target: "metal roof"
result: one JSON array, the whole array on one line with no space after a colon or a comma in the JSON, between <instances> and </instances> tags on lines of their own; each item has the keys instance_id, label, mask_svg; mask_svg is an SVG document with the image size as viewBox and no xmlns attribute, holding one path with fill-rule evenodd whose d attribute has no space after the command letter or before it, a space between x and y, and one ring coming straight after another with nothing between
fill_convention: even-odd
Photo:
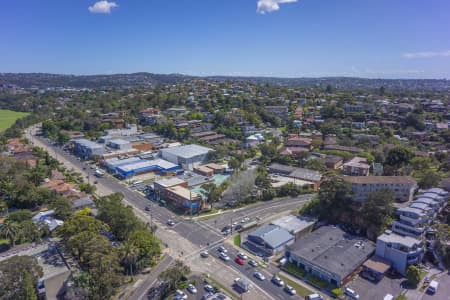
<instances>
[{"instance_id":1,"label":"metal roof","mask_svg":"<svg viewBox=\"0 0 450 300\"><path fill-rule=\"evenodd\" d=\"M256 237L262 239L266 245L273 249L275 249L285 244L294 239L294 236L287 231L275 225L270 224L261 227L250 233L249 232L249 237Z\"/></svg>"},{"instance_id":2,"label":"metal roof","mask_svg":"<svg viewBox=\"0 0 450 300\"><path fill-rule=\"evenodd\" d=\"M210 152L210 151L214 151L213 149L194 144L189 144L191 145L188 145L173 147L161 149L161 153L167 153L178 157L187 158L185 159L191 158L197 156L204 155Z\"/></svg>"}]
</instances>

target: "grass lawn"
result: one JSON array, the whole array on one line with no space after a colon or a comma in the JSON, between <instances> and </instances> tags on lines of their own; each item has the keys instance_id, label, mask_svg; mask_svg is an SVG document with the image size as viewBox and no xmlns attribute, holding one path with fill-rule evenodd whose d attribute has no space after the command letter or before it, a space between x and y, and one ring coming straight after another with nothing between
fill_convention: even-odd
<instances>
[{"instance_id":1,"label":"grass lawn","mask_svg":"<svg viewBox=\"0 0 450 300\"><path fill-rule=\"evenodd\" d=\"M241 245L241 238L240 234L236 234L238 235L235 235L233 239L234 243L235 246L240 247Z\"/></svg>"},{"instance_id":2,"label":"grass lawn","mask_svg":"<svg viewBox=\"0 0 450 300\"><path fill-rule=\"evenodd\" d=\"M297 277L303 278L304 277L306 272L302 269L298 268L296 265L289 262L287 262L283 267L284 270L289 273Z\"/></svg>"},{"instance_id":3,"label":"grass lawn","mask_svg":"<svg viewBox=\"0 0 450 300\"><path fill-rule=\"evenodd\" d=\"M0 110L0 131L3 131L10 127L18 119L27 116L29 113L11 111L9 110Z\"/></svg>"},{"instance_id":4,"label":"grass lawn","mask_svg":"<svg viewBox=\"0 0 450 300\"><path fill-rule=\"evenodd\" d=\"M312 291L293 281L281 275L278 276L288 285L292 286L296 291L298 296L304 297L313 293Z\"/></svg>"},{"instance_id":5,"label":"grass lawn","mask_svg":"<svg viewBox=\"0 0 450 300\"><path fill-rule=\"evenodd\" d=\"M308 275L307 281L313 285L314 285L321 288L326 288L328 286L328 282L325 281L318 277L314 275L310 275L309 277Z\"/></svg>"}]
</instances>

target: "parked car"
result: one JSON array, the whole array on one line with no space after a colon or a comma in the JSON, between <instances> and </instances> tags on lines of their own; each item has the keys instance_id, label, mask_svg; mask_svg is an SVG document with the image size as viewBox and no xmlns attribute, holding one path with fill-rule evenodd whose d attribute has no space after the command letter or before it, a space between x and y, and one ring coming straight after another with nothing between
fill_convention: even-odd
<instances>
[{"instance_id":1,"label":"parked car","mask_svg":"<svg viewBox=\"0 0 450 300\"><path fill-rule=\"evenodd\" d=\"M209 253L206 251L204 251L200 253L200 255L202 258L206 258L209 257Z\"/></svg>"},{"instance_id":2,"label":"parked car","mask_svg":"<svg viewBox=\"0 0 450 300\"><path fill-rule=\"evenodd\" d=\"M248 258L245 254L241 252L240 254L239 252L237 256L243 260L247 260Z\"/></svg>"},{"instance_id":3,"label":"parked car","mask_svg":"<svg viewBox=\"0 0 450 300\"><path fill-rule=\"evenodd\" d=\"M195 294L197 293L197 289L196 288L193 284L189 284L187 288L187 289L190 293Z\"/></svg>"},{"instance_id":4,"label":"parked car","mask_svg":"<svg viewBox=\"0 0 450 300\"><path fill-rule=\"evenodd\" d=\"M434 280L432 280L429 284L426 291L427 291L427 293L431 294L435 294L437 291L439 286L439 282L438 282Z\"/></svg>"},{"instance_id":5,"label":"parked car","mask_svg":"<svg viewBox=\"0 0 450 300\"><path fill-rule=\"evenodd\" d=\"M225 252L221 252L219 256L219 258L220 258L225 261L229 261L230 259L230 258Z\"/></svg>"},{"instance_id":6,"label":"parked car","mask_svg":"<svg viewBox=\"0 0 450 300\"><path fill-rule=\"evenodd\" d=\"M255 273L254 271L254 277L262 281L265 280L265 276L260 272L256 271Z\"/></svg>"},{"instance_id":7,"label":"parked car","mask_svg":"<svg viewBox=\"0 0 450 300\"><path fill-rule=\"evenodd\" d=\"M223 246L220 246L218 249L219 252L223 253L227 253L227 249Z\"/></svg>"},{"instance_id":8,"label":"parked car","mask_svg":"<svg viewBox=\"0 0 450 300\"><path fill-rule=\"evenodd\" d=\"M253 260L249 260L248 263L249 265L253 267L257 267L258 266L257 262Z\"/></svg>"},{"instance_id":9,"label":"parked car","mask_svg":"<svg viewBox=\"0 0 450 300\"><path fill-rule=\"evenodd\" d=\"M291 295L295 295L296 294L296 290L292 287L288 285L285 285L284 290L286 292Z\"/></svg>"},{"instance_id":10,"label":"parked car","mask_svg":"<svg viewBox=\"0 0 450 300\"><path fill-rule=\"evenodd\" d=\"M215 293L215 289L210 285L205 285L204 288L206 291L211 293Z\"/></svg>"},{"instance_id":11,"label":"parked car","mask_svg":"<svg viewBox=\"0 0 450 300\"><path fill-rule=\"evenodd\" d=\"M175 292L175 296L172 298L175 300L186 299L188 298L187 294L180 290L178 290Z\"/></svg>"},{"instance_id":12,"label":"parked car","mask_svg":"<svg viewBox=\"0 0 450 300\"><path fill-rule=\"evenodd\" d=\"M344 294L354 299L359 299L359 295L353 290L347 287L344 290Z\"/></svg>"},{"instance_id":13,"label":"parked car","mask_svg":"<svg viewBox=\"0 0 450 300\"><path fill-rule=\"evenodd\" d=\"M237 257L233 260L240 265L245 265L245 260L244 260L239 257Z\"/></svg>"},{"instance_id":14,"label":"parked car","mask_svg":"<svg viewBox=\"0 0 450 300\"><path fill-rule=\"evenodd\" d=\"M150 206L146 206L145 209L145 211L150 211L151 210Z\"/></svg>"},{"instance_id":15,"label":"parked car","mask_svg":"<svg viewBox=\"0 0 450 300\"><path fill-rule=\"evenodd\" d=\"M174 224L176 223L172 220L170 219L167 221L167 225L172 226L176 225Z\"/></svg>"},{"instance_id":16,"label":"parked car","mask_svg":"<svg viewBox=\"0 0 450 300\"><path fill-rule=\"evenodd\" d=\"M284 285L284 281L279 277L275 275L275 276L272 277L271 281L278 286L283 287Z\"/></svg>"}]
</instances>

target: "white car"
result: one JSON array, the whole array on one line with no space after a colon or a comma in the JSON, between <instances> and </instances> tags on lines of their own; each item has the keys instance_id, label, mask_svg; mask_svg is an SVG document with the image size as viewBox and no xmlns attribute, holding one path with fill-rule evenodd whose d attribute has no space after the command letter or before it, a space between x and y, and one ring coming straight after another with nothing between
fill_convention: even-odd
<instances>
[{"instance_id":1,"label":"white car","mask_svg":"<svg viewBox=\"0 0 450 300\"><path fill-rule=\"evenodd\" d=\"M248 258L244 253L238 253L238 255L237 256L242 259L245 260L249 259Z\"/></svg>"},{"instance_id":2,"label":"white car","mask_svg":"<svg viewBox=\"0 0 450 300\"><path fill-rule=\"evenodd\" d=\"M188 298L187 294L180 290L177 290L175 293L174 299L186 299Z\"/></svg>"},{"instance_id":3,"label":"white car","mask_svg":"<svg viewBox=\"0 0 450 300\"><path fill-rule=\"evenodd\" d=\"M227 261L231 260L230 259L230 258L225 252L221 252L219 256L222 260Z\"/></svg>"},{"instance_id":4,"label":"white car","mask_svg":"<svg viewBox=\"0 0 450 300\"><path fill-rule=\"evenodd\" d=\"M257 271L255 272L254 273L254 277L262 281L265 280L265 276L261 273Z\"/></svg>"},{"instance_id":5,"label":"white car","mask_svg":"<svg viewBox=\"0 0 450 300\"><path fill-rule=\"evenodd\" d=\"M227 253L227 249L223 246L220 246L218 249L219 252L223 253Z\"/></svg>"},{"instance_id":6,"label":"white car","mask_svg":"<svg viewBox=\"0 0 450 300\"><path fill-rule=\"evenodd\" d=\"M286 292L291 295L295 295L296 294L296 290L292 287L288 285L285 285L284 290Z\"/></svg>"},{"instance_id":7,"label":"white car","mask_svg":"<svg viewBox=\"0 0 450 300\"><path fill-rule=\"evenodd\" d=\"M344 291L344 294L354 299L359 299L359 295L353 290L347 287L346 287Z\"/></svg>"},{"instance_id":8,"label":"white car","mask_svg":"<svg viewBox=\"0 0 450 300\"><path fill-rule=\"evenodd\" d=\"M197 293L197 289L196 288L193 284L189 284L187 288L187 289L190 293L195 294Z\"/></svg>"},{"instance_id":9,"label":"white car","mask_svg":"<svg viewBox=\"0 0 450 300\"><path fill-rule=\"evenodd\" d=\"M258 265L258 263L257 262L253 260L249 260L248 264L253 267L257 267Z\"/></svg>"},{"instance_id":10,"label":"white car","mask_svg":"<svg viewBox=\"0 0 450 300\"><path fill-rule=\"evenodd\" d=\"M206 258L209 257L209 253L206 251L204 251L200 253L200 255L202 258Z\"/></svg>"}]
</instances>

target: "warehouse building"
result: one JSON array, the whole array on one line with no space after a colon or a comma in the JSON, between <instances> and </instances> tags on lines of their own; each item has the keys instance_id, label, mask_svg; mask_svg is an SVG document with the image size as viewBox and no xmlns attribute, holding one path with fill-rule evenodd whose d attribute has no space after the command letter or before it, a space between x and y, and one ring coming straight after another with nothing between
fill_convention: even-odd
<instances>
[{"instance_id":1,"label":"warehouse building","mask_svg":"<svg viewBox=\"0 0 450 300\"><path fill-rule=\"evenodd\" d=\"M363 238L349 235L339 228L334 226L323 226L288 247L286 254L290 262L294 264L299 268L324 280L335 286L342 286L350 279L352 274L371 256L375 249L375 245L371 242Z\"/></svg>"},{"instance_id":2,"label":"warehouse building","mask_svg":"<svg viewBox=\"0 0 450 300\"><path fill-rule=\"evenodd\" d=\"M129 178L134 176L151 172L156 172L163 175L173 174L181 171L181 167L165 160L161 159L156 159L154 160L141 160L127 164L116 167L116 172L123 178Z\"/></svg>"},{"instance_id":3,"label":"warehouse building","mask_svg":"<svg viewBox=\"0 0 450 300\"><path fill-rule=\"evenodd\" d=\"M78 139L73 141L74 149L74 153L75 155L84 159L94 159L104 154L105 152L105 147L102 145L86 139Z\"/></svg>"},{"instance_id":4,"label":"warehouse building","mask_svg":"<svg viewBox=\"0 0 450 300\"><path fill-rule=\"evenodd\" d=\"M275 255L281 252L285 251L285 247L294 243L295 237L286 230L278 226L272 224L268 224L259 228L254 231L249 233L247 237L247 242L246 244L252 252L263 253L267 256Z\"/></svg>"},{"instance_id":5,"label":"warehouse building","mask_svg":"<svg viewBox=\"0 0 450 300\"><path fill-rule=\"evenodd\" d=\"M301 216L287 215L289 216L284 216L271 222L271 224L278 226L283 229L287 231L295 237L295 241L305 236L311 232L313 228L317 221L317 219L305 216Z\"/></svg>"},{"instance_id":6,"label":"warehouse building","mask_svg":"<svg viewBox=\"0 0 450 300\"><path fill-rule=\"evenodd\" d=\"M118 150L128 150L132 148L132 146L130 142L126 140L122 139L113 139L108 141L108 147Z\"/></svg>"},{"instance_id":7,"label":"warehouse building","mask_svg":"<svg viewBox=\"0 0 450 300\"><path fill-rule=\"evenodd\" d=\"M110 172L115 173L117 167L129 164L134 163L141 161L142 160L138 157L132 157L124 159L120 159L116 157L113 158L102 160L102 165Z\"/></svg>"},{"instance_id":8,"label":"warehouse building","mask_svg":"<svg viewBox=\"0 0 450 300\"><path fill-rule=\"evenodd\" d=\"M187 145L165 148L160 150L161 157L166 160L172 163L180 165L185 169L193 170L194 167L196 167L206 161L209 152L214 151L213 149L193 144L189 144L191 145Z\"/></svg>"}]
</instances>

